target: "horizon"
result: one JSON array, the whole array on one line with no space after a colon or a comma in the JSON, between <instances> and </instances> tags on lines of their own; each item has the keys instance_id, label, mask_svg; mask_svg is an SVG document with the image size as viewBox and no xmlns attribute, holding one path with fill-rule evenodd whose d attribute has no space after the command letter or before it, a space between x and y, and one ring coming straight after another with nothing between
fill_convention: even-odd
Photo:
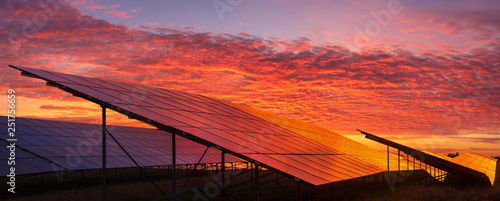
<instances>
[{"instance_id":1,"label":"horizon","mask_svg":"<svg viewBox=\"0 0 500 201\"><path fill-rule=\"evenodd\" d=\"M9 1L0 6L2 19L0 31L4 44L0 58L5 71L2 77L2 103L7 103L6 89L13 88L18 94L19 117L90 123L99 123L101 109L94 104L19 75L17 71L9 68L8 64L124 82L135 83L199 94L241 104L326 128L354 140L378 149L384 149L384 146L364 138L356 129L360 129L417 149L445 154L470 151L492 156L500 155L499 105L500 22L500 1L445 1L441 2L396 0L383 1L326 1L311 3L300 1L228 1L218 0L206 2L156 2L145 5L134 2L78 0L65 3L61 1L37 1L31 4ZM110 111L110 125L129 125L146 127L147 125ZM7 104L2 104L1 110L7 111Z\"/></svg>"}]
</instances>

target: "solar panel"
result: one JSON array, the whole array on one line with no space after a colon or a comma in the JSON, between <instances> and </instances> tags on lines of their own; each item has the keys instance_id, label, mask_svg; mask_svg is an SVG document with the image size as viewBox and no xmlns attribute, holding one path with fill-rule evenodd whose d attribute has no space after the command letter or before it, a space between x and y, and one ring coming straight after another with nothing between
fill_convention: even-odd
<instances>
[{"instance_id":1,"label":"solar panel","mask_svg":"<svg viewBox=\"0 0 500 201\"><path fill-rule=\"evenodd\" d=\"M355 158L369 163L383 169L387 170L387 152L380 151L345 137L330 130L309 124L263 111L225 101L219 100L221 102L258 117L300 135L317 141L331 148L351 156ZM400 157L398 162L398 155L393 153L389 153L389 170L405 170L413 168L413 164L405 163L406 158Z\"/></svg>"},{"instance_id":2,"label":"solar panel","mask_svg":"<svg viewBox=\"0 0 500 201\"><path fill-rule=\"evenodd\" d=\"M474 182L494 184L497 159L492 158L484 155L473 153L468 153L464 154L459 157L451 158L443 155L425 151L420 151L395 142L385 139L363 131L357 130L366 135L367 138L398 149L410 154L421 155L425 159L425 163L433 167L434 173L431 175L436 176L435 172L436 168L444 171L445 173L458 174L462 177L469 179L476 180ZM426 170L431 173L429 169Z\"/></svg>"},{"instance_id":3,"label":"solar panel","mask_svg":"<svg viewBox=\"0 0 500 201\"><path fill-rule=\"evenodd\" d=\"M488 177L492 185L493 185L495 178L497 159L484 155L475 153L467 152L450 159L450 161L475 170L486 174Z\"/></svg>"},{"instance_id":4,"label":"solar panel","mask_svg":"<svg viewBox=\"0 0 500 201\"><path fill-rule=\"evenodd\" d=\"M16 122L16 158L16 175L58 171L66 169L71 170L97 169L101 167L101 146L100 141L101 125L76 123L46 120L22 118L17 117ZM154 166L171 165L171 139L170 134L156 129L138 128L118 126L109 126L111 132L133 158L142 166ZM182 138L176 140L177 154L184 156L181 160L177 160L177 164L196 164L207 147ZM108 135L107 142L107 168L114 168L135 167L135 165ZM0 175L8 175L8 166L7 162L8 154L8 149L0 149ZM221 161L221 155L219 151L210 148L204 158L204 162L217 163ZM7 127L7 117L0 116L1 127ZM229 162L237 162L242 160L228 155L225 160ZM3 143L6 143L6 135L2 135ZM62 167L53 164L60 164Z\"/></svg>"},{"instance_id":5,"label":"solar panel","mask_svg":"<svg viewBox=\"0 0 500 201\"><path fill-rule=\"evenodd\" d=\"M184 132L193 139L210 146L219 146L232 154L250 161L257 161L268 168L276 169L289 175L296 177L312 184L317 185L378 173L387 169L369 163L361 156L355 157L344 151L309 138L305 134L287 127L281 126L233 105L226 104L218 100L199 95L176 91L97 79L21 67L14 67L60 85L60 89L94 102L106 105L111 109L145 121L153 122L158 126ZM302 127L309 133L314 132L310 126ZM338 134L333 141L344 138ZM369 154L364 151L359 154Z\"/></svg>"}]
</instances>

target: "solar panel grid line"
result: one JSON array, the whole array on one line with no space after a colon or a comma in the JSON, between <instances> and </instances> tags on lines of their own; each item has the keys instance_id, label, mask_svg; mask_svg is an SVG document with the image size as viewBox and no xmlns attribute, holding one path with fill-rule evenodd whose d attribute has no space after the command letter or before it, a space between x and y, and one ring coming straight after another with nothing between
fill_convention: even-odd
<instances>
[{"instance_id":1,"label":"solar panel grid line","mask_svg":"<svg viewBox=\"0 0 500 201\"><path fill-rule=\"evenodd\" d=\"M192 127L192 126L172 118L161 114L150 111L144 108L132 105L127 105L114 103L115 106L117 106L116 111L124 114L130 117L134 114L141 116L146 114L150 114L147 116L159 118L162 122L165 122L172 126L183 127ZM127 111L134 110L134 113L130 112Z\"/></svg>"},{"instance_id":2,"label":"solar panel grid line","mask_svg":"<svg viewBox=\"0 0 500 201\"><path fill-rule=\"evenodd\" d=\"M326 169L329 171L326 173L333 174L330 172L335 172L340 173L348 177L357 177L364 174L360 174L359 171L355 171L355 170L359 170L355 166L351 166L345 163L344 162L341 155L330 156L330 157L323 155L313 155L310 157L305 158L301 154L296 156L305 160L308 160L315 163L308 163L311 164L316 164L318 165L314 167L321 167L321 169ZM354 169L349 169L352 168Z\"/></svg>"},{"instance_id":3,"label":"solar panel grid line","mask_svg":"<svg viewBox=\"0 0 500 201\"><path fill-rule=\"evenodd\" d=\"M101 88L108 88L117 91L128 91L130 88L130 86L123 85L123 84L119 82L111 83L104 81L106 80L98 79L89 79L86 77L82 76L78 76L72 75L79 78L77 79L81 79L86 81L87 82L92 83L90 84Z\"/></svg>"},{"instance_id":4,"label":"solar panel grid line","mask_svg":"<svg viewBox=\"0 0 500 201\"><path fill-rule=\"evenodd\" d=\"M292 120L288 121L287 119L287 123L290 122L294 121ZM236 105L234 104L230 104L234 107ZM301 134L300 132L296 132L296 133ZM239 109L242 107L237 107ZM286 128L286 126L281 126L284 127ZM262 113L264 112L260 112L258 113ZM307 136L310 137L310 136L311 135ZM291 124L286 124L289 125ZM312 127L314 126L309 126ZM254 109L253 111L255 111ZM283 117L282 119L284 119ZM324 140L324 137L323 138Z\"/></svg>"},{"instance_id":5,"label":"solar panel grid line","mask_svg":"<svg viewBox=\"0 0 500 201\"><path fill-rule=\"evenodd\" d=\"M37 125L36 122L24 119L16 119L17 123L20 125ZM6 119L7 121L7 118Z\"/></svg>"},{"instance_id":6,"label":"solar panel grid line","mask_svg":"<svg viewBox=\"0 0 500 201\"><path fill-rule=\"evenodd\" d=\"M464 166L469 167L469 166L478 156L476 155L472 156L474 155L469 155L468 158L464 159L466 163L464 163Z\"/></svg>"},{"instance_id":7,"label":"solar panel grid line","mask_svg":"<svg viewBox=\"0 0 500 201\"><path fill-rule=\"evenodd\" d=\"M232 124L240 128L239 130L242 131L254 133L257 133L261 130L259 129L258 129L245 123L244 124L242 119L237 120L239 119L237 118L233 118L223 115L216 114L212 116L214 116L222 121L229 122L227 123Z\"/></svg>"},{"instance_id":8,"label":"solar panel grid line","mask_svg":"<svg viewBox=\"0 0 500 201\"><path fill-rule=\"evenodd\" d=\"M480 163L478 167L475 169L477 170L481 172L487 173L486 172L488 171L487 167L488 168L490 161L486 159L484 159L482 163Z\"/></svg>"},{"instance_id":9,"label":"solar panel grid line","mask_svg":"<svg viewBox=\"0 0 500 201\"><path fill-rule=\"evenodd\" d=\"M336 158L340 165L341 164L348 168L347 169L347 170L352 172L356 172L361 175L365 175L369 173L373 173L374 171L379 172L377 171L382 171L384 170L376 167L373 167L373 165L366 163L366 162L353 157L351 157L348 155L342 155ZM356 161L356 163L355 164L349 161Z\"/></svg>"},{"instance_id":10,"label":"solar panel grid line","mask_svg":"<svg viewBox=\"0 0 500 201\"><path fill-rule=\"evenodd\" d=\"M498 161L490 160L489 161L485 169L487 170L485 171L490 171L495 172L495 170L491 170L490 167L496 167L496 162Z\"/></svg>"},{"instance_id":11,"label":"solar panel grid line","mask_svg":"<svg viewBox=\"0 0 500 201\"><path fill-rule=\"evenodd\" d=\"M208 108L207 108L195 103L195 101L181 101L171 98L173 99L166 99L166 98L161 101L165 104L167 104L175 106L181 110L191 111L195 111L203 113L215 114L219 112L215 111L214 111ZM164 102L164 101L168 101L169 102Z\"/></svg>"},{"instance_id":12,"label":"solar panel grid line","mask_svg":"<svg viewBox=\"0 0 500 201\"><path fill-rule=\"evenodd\" d=\"M124 101L112 96L94 89L92 89L82 85L72 84L64 84L62 88L62 89L66 91L70 90L74 90L84 94L86 95L76 95L89 100L90 100L96 97L99 97L99 101L114 103L129 104L131 103Z\"/></svg>"},{"instance_id":13,"label":"solar panel grid line","mask_svg":"<svg viewBox=\"0 0 500 201\"><path fill-rule=\"evenodd\" d=\"M486 158L478 156L475 161L475 163L473 163L473 166L471 168L475 170L477 170L483 161L485 161Z\"/></svg>"},{"instance_id":14,"label":"solar panel grid line","mask_svg":"<svg viewBox=\"0 0 500 201\"><path fill-rule=\"evenodd\" d=\"M329 183L333 180L330 178L334 178L333 181L337 181L342 179L337 175L335 176L329 176L330 180L326 179L327 177L328 179L327 174L322 172L321 175L316 174L312 174L311 171L305 171L313 169L309 167L304 167L304 164L300 163L292 163L294 164L289 166L290 162L286 160L279 160L275 158L268 155L254 154L248 154L251 155L255 159L262 163L260 164L273 164L273 168L274 167L278 169L289 168L289 170L294 172L294 176L299 179L306 178L312 183L318 183L322 184Z\"/></svg>"},{"instance_id":15,"label":"solar panel grid line","mask_svg":"<svg viewBox=\"0 0 500 201\"><path fill-rule=\"evenodd\" d=\"M204 113L196 113L203 118L208 119L212 119L220 124L224 124L225 123L231 126L232 127L227 127L226 125L227 129L225 130L233 130L245 132L249 132L258 133L259 131L258 129L254 129L248 125L242 122L238 122L228 117L221 115L216 115Z\"/></svg>"},{"instance_id":16,"label":"solar panel grid line","mask_svg":"<svg viewBox=\"0 0 500 201\"><path fill-rule=\"evenodd\" d=\"M104 93L116 99L121 101L126 102L129 104L140 106L155 107L156 107L156 104L160 103L160 102L153 98L149 98L147 99L143 98L140 96L129 96L125 94L128 92L122 92L104 88L95 87L91 89L93 89L102 93ZM114 101L112 102L117 102L115 101Z\"/></svg>"},{"instance_id":17,"label":"solar panel grid line","mask_svg":"<svg viewBox=\"0 0 500 201\"><path fill-rule=\"evenodd\" d=\"M248 136L246 140L246 142L251 142L255 145L259 145L260 147L264 147L268 148L272 150L277 150L270 147L274 147L278 149L284 150L285 149L281 147L289 147L293 149L289 150L292 153L305 153L305 151L308 151L313 154L316 153L314 147L310 146L311 147L305 147L308 145L293 144L289 143L289 141L283 137L279 136L267 135L247 135ZM237 136L241 136L246 135L238 131L227 132L229 131L225 131L223 132L230 133L234 133L236 137ZM242 140L245 141L245 139Z\"/></svg>"},{"instance_id":18,"label":"solar panel grid line","mask_svg":"<svg viewBox=\"0 0 500 201\"><path fill-rule=\"evenodd\" d=\"M35 74L41 79L48 81L47 78L49 77L51 78L50 82L51 81L58 82L63 81L71 83L75 83L70 80L68 80L58 76L57 74L53 72L49 72L44 70L34 69L29 69L29 72L21 69L19 68L15 68L25 72Z\"/></svg>"},{"instance_id":19,"label":"solar panel grid line","mask_svg":"<svg viewBox=\"0 0 500 201\"><path fill-rule=\"evenodd\" d=\"M39 122L35 121L34 122L34 123L40 125L38 126L47 127L60 127L61 125L52 121L48 120L50 121L45 121L44 124L41 125Z\"/></svg>"},{"instance_id":20,"label":"solar panel grid line","mask_svg":"<svg viewBox=\"0 0 500 201\"><path fill-rule=\"evenodd\" d=\"M286 156L290 156L290 158L297 158L292 160L294 160L298 162L303 161L302 159L308 160L312 162L313 163L307 163L307 167L308 166L314 169L324 170L325 171L320 171L330 176L335 176L343 178L351 178L356 175L351 171L347 170L343 164L339 164L329 163L328 161L329 157L322 155L305 158L303 156L299 155L284 155L286 158ZM335 162L335 160L333 157L337 157L336 156L332 156L332 158Z\"/></svg>"},{"instance_id":21,"label":"solar panel grid line","mask_svg":"<svg viewBox=\"0 0 500 201\"><path fill-rule=\"evenodd\" d=\"M198 113L197 112L181 111L175 111L175 113L176 113L183 116L187 118L191 118L191 119L207 125L207 127L214 127L214 126L221 130L235 130L230 127L226 126L223 124L218 122L214 119L205 118L205 117L198 115Z\"/></svg>"},{"instance_id":22,"label":"solar panel grid line","mask_svg":"<svg viewBox=\"0 0 500 201\"><path fill-rule=\"evenodd\" d=\"M272 151L265 147L262 147L259 143L248 141L246 139L242 139L240 136L228 135L229 136L222 135L226 133L226 132L221 130L208 128L202 128L198 129L204 131L204 133L200 133L200 134L204 134L205 133L210 135L202 135L207 137L209 137L204 139L209 139L212 141L211 142L216 139L220 139L218 144L216 140L212 143L219 145L226 144L226 146L231 146L226 148L234 150L237 152L254 152L254 150L252 150L250 146L257 148L260 150ZM250 143L243 144L241 143L244 142L248 142ZM219 137L220 136L225 136L225 138Z\"/></svg>"},{"instance_id":23,"label":"solar panel grid line","mask_svg":"<svg viewBox=\"0 0 500 201\"><path fill-rule=\"evenodd\" d=\"M168 99L163 97L152 95L150 96L148 96L148 100L152 100L155 102L156 102L155 106L161 105L160 109L161 108L163 108L169 110L173 110L177 111L184 110L188 109L194 111L199 111L199 109L186 106L187 105L178 104L174 102L174 99ZM169 102L166 102L167 101Z\"/></svg>"},{"instance_id":24,"label":"solar panel grid line","mask_svg":"<svg viewBox=\"0 0 500 201\"><path fill-rule=\"evenodd\" d=\"M350 158L352 161L352 159L357 160L358 164L357 163L355 167L352 168L357 169L359 169L366 172L381 171L386 170L376 166L374 168L373 164L367 162L356 157L355 157L348 155L343 155L343 157ZM347 160L344 161L346 162L344 163L349 164ZM350 166L352 166L351 164Z\"/></svg>"},{"instance_id":25,"label":"solar panel grid line","mask_svg":"<svg viewBox=\"0 0 500 201\"><path fill-rule=\"evenodd\" d=\"M64 163L66 158L55 153L61 153L61 148L51 146L42 146L43 147L44 147L43 152L51 156L57 156L56 158L58 163ZM90 157L86 157L82 160L84 164L80 164L79 163L78 168L86 168L91 167L98 168L100 167L99 159L97 156L94 161L97 161L97 164L96 164L92 162L88 162L86 159ZM116 161L110 163L113 163L108 167L114 167L119 165L117 161L121 161L119 160L114 160ZM114 155L112 149L113 151L113 146L111 145L108 147L110 148L108 153ZM144 161L144 163L149 164L153 162L152 160L148 159L142 161ZM154 131L163 133L165 132L152 129L149 129L148 132ZM42 143L50 144L54 144L53 142L51 143L44 142ZM121 130L121 127L117 127L117 130ZM195 145L190 145L186 147L192 147ZM38 127L42 130L43 127ZM53 128L50 132L51 133L53 132ZM98 127L100 126L96 125L94 126ZM186 140L186 142L191 142ZM54 138L57 139L61 139L59 138ZM47 148L50 147L52 148ZM94 148L96 147L91 147Z\"/></svg>"},{"instance_id":26,"label":"solar panel grid line","mask_svg":"<svg viewBox=\"0 0 500 201\"><path fill-rule=\"evenodd\" d=\"M223 111L227 112L231 114L235 112L237 112L240 116L241 114L241 118L250 119L257 119L257 117L245 112L240 110L236 108L231 105L226 104L226 103L227 102L216 99L204 96L204 97L213 101L213 103L209 105L218 108ZM233 109L237 109L236 111Z\"/></svg>"},{"instance_id":27,"label":"solar panel grid line","mask_svg":"<svg viewBox=\"0 0 500 201\"><path fill-rule=\"evenodd\" d=\"M16 148L19 148L20 150L30 154L36 157L44 160L48 162L53 163L53 161L49 159L38 154L37 154L29 149L27 149L27 148L16 145ZM58 164L56 165L61 167L62 168L67 169L69 168L60 164ZM2 140L4 140L3 138Z\"/></svg>"}]
</instances>

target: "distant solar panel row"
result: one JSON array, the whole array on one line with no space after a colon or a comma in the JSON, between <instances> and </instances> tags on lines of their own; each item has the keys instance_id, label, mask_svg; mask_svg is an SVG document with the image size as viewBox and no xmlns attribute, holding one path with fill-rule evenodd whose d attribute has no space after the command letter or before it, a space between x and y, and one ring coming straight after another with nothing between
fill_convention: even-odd
<instances>
[{"instance_id":1,"label":"distant solar panel row","mask_svg":"<svg viewBox=\"0 0 500 201\"><path fill-rule=\"evenodd\" d=\"M486 174L490 180L490 181L492 185L494 184L496 171L497 159L484 155L475 153L467 152L459 155L449 160L455 163L472 169Z\"/></svg>"},{"instance_id":2,"label":"distant solar panel row","mask_svg":"<svg viewBox=\"0 0 500 201\"><path fill-rule=\"evenodd\" d=\"M220 146L227 150L231 153L251 161L258 161L262 164L298 178L315 185L319 185L328 183L382 172L384 169L331 147L310 139L285 128L217 100L198 95L183 92L117 82L21 67L13 67L24 72L37 76L58 86L63 90L99 104L105 104L112 109L125 114L133 114L144 118L148 121L155 122L163 126L171 127L187 133L191 136L204 140L210 145ZM308 132L308 128L303 128Z\"/></svg>"},{"instance_id":3,"label":"distant solar panel row","mask_svg":"<svg viewBox=\"0 0 500 201\"><path fill-rule=\"evenodd\" d=\"M102 167L101 152L101 125L45 120L22 118L16 118L16 146L16 175L65 170L97 169ZM158 130L152 129L117 126L107 126L108 130L134 159L141 166L151 166L172 165L171 147L171 134ZM196 164L207 147L180 137L176 142L176 164ZM109 136L107 136L107 168L135 167L135 165ZM201 163L217 163L221 161L221 152L209 148ZM9 149L0 149L0 175L8 174L7 158ZM7 118L3 115L0 119L0 131L6 134ZM224 159L228 162L242 161L229 155ZM5 144L7 135L1 135Z\"/></svg>"}]
</instances>

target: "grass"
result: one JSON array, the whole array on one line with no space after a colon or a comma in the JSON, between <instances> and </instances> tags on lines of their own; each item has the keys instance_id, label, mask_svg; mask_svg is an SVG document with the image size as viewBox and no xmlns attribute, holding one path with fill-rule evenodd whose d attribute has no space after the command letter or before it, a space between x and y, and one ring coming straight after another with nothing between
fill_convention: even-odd
<instances>
[{"instance_id":1,"label":"grass","mask_svg":"<svg viewBox=\"0 0 500 201\"><path fill-rule=\"evenodd\" d=\"M464 201L479 201L500 200L500 185L487 188L472 187L461 189L446 185L419 186L413 185L402 185L396 186L395 191L391 191L384 182L377 183L373 180L367 183L354 180L336 183L334 188L328 185L317 187L309 186L305 184L300 185L302 200L316 200L320 201L327 200L346 200L363 201L367 200L408 201L439 201L443 200ZM78 171L65 175L61 184L54 173L43 174L43 183L39 175L25 178L16 182L16 194L13 196L5 190L0 194L0 200L30 201L35 200L66 200L70 201L91 200L102 200L101 174L99 170L85 172L84 178ZM226 189L227 197L221 197L221 184L217 183L218 177L214 171L207 171L202 175L193 176L187 186L193 187L198 185L198 190L190 190L180 195L177 200L192 200L197 196L196 200L254 200L253 186L249 180L251 176L249 172L237 176L232 174L228 181L229 185ZM152 200L163 196L144 176L140 176L136 169L124 169L126 170L109 171L107 178L107 200L133 201L138 200ZM297 182L292 179L280 176L268 171L262 171L259 186L261 201L274 200L298 200L297 187ZM166 194L170 194L171 185L171 179L165 170L150 169L146 172L161 188ZM179 190L185 180L186 170L180 170L177 181L177 189ZM1 182L5 183L5 178L0 178ZM336 198L332 199L335 193Z\"/></svg>"}]
</instances>

